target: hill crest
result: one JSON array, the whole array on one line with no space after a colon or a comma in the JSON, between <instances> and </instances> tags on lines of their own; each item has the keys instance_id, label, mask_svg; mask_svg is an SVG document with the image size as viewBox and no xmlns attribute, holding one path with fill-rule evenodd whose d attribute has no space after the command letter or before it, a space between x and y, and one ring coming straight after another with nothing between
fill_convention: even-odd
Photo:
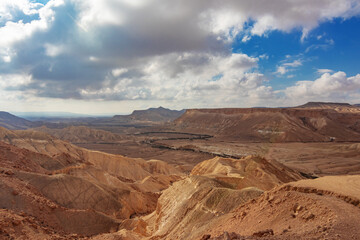
<instances>
[{"instance_id":1,"label":"hill crest","mask_svg":"<svg viewBox=\"0 0 360 240\"><path fill-rule=\"evenodd\" d=\"M3 127L13 130L18 129L26 129L32 126L33 124L34 123L30 121L16 116L7 112L3 111L0 111L0 126Z\"/></svg>"},{"instance_id":2,"label":"hill crest","mask_svg":"<svg viewBox=\"0 0 360 240\"><path fill-rule=\"evenodd\" d=\"M173 110L165 108L160 106L161 107L155 108L151 108L144 110L135 110L129 115L115 115L112 120L127 122L131 122L135 121L142 122L167 122L172 121L181 116L185 111L186 110Z\"/></svg>"}]
</instances>

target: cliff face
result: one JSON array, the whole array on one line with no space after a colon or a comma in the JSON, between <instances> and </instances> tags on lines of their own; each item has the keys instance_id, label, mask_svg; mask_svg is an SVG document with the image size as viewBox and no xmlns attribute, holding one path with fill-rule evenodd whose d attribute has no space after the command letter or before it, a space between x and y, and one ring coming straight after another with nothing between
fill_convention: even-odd
<instances>
[{"instance_id":1,"label":"cliff face","mask_svg":"<svg viewBox=\"0 0 360 240\"><path fill-rule=\"evenodd\" d=\"M264 141L277 142L308 142L339 141L360 141L360 110L357 108L352 108L348 111L345 109L329 108L325 109L301 108L230 108L228 109L195 109L187 110L186 113L174 121L173 128L193 132L209 134L222 138L235 139L235 140L260 142Z\"/></svg>"}]
</instances>

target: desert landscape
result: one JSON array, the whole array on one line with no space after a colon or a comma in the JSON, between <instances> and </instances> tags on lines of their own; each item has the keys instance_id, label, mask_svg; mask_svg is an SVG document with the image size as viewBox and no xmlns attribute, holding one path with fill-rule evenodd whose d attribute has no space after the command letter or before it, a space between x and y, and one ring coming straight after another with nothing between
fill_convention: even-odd
<instances>
[{"instance_id":1,"label":"desert landscape","mask_svg":"<svg viewBox=\"0 0 360 240\"><path fill-rule=\"evenodd\" d=\"M360 0L100 0L0 0L0 240L266 240L360 240Z\"/></svg>"},{"instance_id":2,"label":"desert landscape","mask_svg":"<svg viewBox=\"0 0 360 240\"><path fill-rule=\"evenodd\" d=\"M321 103L310 103L292 108L207 109L194 109L178 112L162 108L148 110L120 118L116 116L105 119L53 121L28 121L7 113L1 113L0 144L0 175L1 179L0 196L0 236L4 239L209 239L358 239L360 214L360 108L349 104Z\"/></svg>"}]
</instances>

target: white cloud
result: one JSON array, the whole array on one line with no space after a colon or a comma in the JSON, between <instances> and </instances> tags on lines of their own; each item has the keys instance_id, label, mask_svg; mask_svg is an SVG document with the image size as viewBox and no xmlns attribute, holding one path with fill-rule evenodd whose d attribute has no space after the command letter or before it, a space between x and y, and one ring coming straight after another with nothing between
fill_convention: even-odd
<instances>
[{"instance_id":1,"label":"white cloud","mask_svg":"<svg viewBox=\"0 0 360 240\"><path fill-rule=\"evenodd\" d=\"M262 36L273 30L289 32L295 29L303 32L303 38L320 23L339 17L346 18L360 14L360 2L352 0L319 0L315 1L301 0L260 0L255 3L251 0L210 1L206 0L176 0L172 1L158 0L51 0L44 6L29 0L0 0L0 60L3 64L0 76L7 76L22 73L32 77L27 81L13 80L13 85L1 86L21 89L20 96L46 97L46 98L119 100L124 101L132 99L151 101L172 101L185 106L235 105L241 102L256 103L270 96L276 97L266 78L257 67L259 59L269 59L268 55L264 54L256 58L240 53L231 53L232 41L241 35L244 43L255 35ZM301 66L301 60L289 57L277 67L277 73L284 75ZM28 15L27 20L21 21L14 11ZM333 40L322 38L326 46L334 44ZM301 89L308 85L299 83Z\"/></svg>"},{"instance_id":2,"label":"white cloud","mask_svg":"<svg viewBox=\"0 0 360 240\"><path fill-rule=\"evenodd\" d=\"M352 93L359 93L360 85L360 74L352 77L347 77L345 73L340 71L333 74L327 73L324 74L319 78L314 81L301 81L297 82L295 86L292 86L285 89L285 93L289 98L298 99L308 99L312 98L323 99L335 99L344 98L348 95Z\"/></svg>"},{"instance_id":3,"label":"white cloud","mask_svg":"<svg viewBox=\"0 0 360 240\"><path fill-rule=\"evenodd\" d=\"M16 0L13 2L7 0L0 5L0 11L9 11L9 9L15 7L24 12L25 15L39 14L40 19L25 23L21 20L16 22L10 21L12 18L11 13L6 19L4 27L0 27L0 48L6 48L11 47L13 43L19 42L28 38L32 36L35 32L40 31L45 31L48 27L50 23L54 20L54 12L53 8L62 5L64 2L61 0L52 0L46 4L48 5L42 7L38 9L39 4L33 3L27 0Z\"/></svg>"},{"instance_id":4,"label":"white cloud","mask_svg":"<svg viewBox=\"0 0 360 240\"><path fill-rule=\"evenodd\" d=\"M264 59L268 60L269 58L270 57L266 54L263 54L259 56L259 59Z\"/></svg>"},{"instance_id":5,"label":"white cloud","mask_svg":"<svg viewBox=\"0 0 360 240\"><path fill-rule=\"evenodd\" d=\"M251 31L252 34L255 35L262 35L267 31L273 30L276 29L276 21L274 16L272 15L265 15L258 18L254 26Z\"/></svg>"},{"instance_id":6,"label":"white cloud","mask_svg":"<svg viewBox=\"0 0 360 240\"><path fill-rule=\"evenodd\" d=\"M115 85L111 85L111 81L106 81L102 88L94 90L86 89L81 91L82 96L86 98L111 99L148 99L152 100L161 99L169 101L186 101L208 103L222 99L221 103L238 100L248 95L248 91L258 89L267 80L262 74L251 72L257 65L258 59L250 57L244 54L216 55L205 53L191 53L171 54L153 57L149 59L142 61L132 68L126 69L121 68L112 70L112 76L117 77ZM130 72L142 72L143 76L136 79L131 78ZM221 76L214 80L213 76Z\"/></svg>"},{"instance_id":7,"label":"white cloud","mask_svg":"<svg viewBox=\"0 0 360 240\"><path fill-rule=\"evenodd\" d=\"M26 15L32 15L37 13L37 9L41 7L42 5L43 4L31 2L27 0L2 0L0 3L0 14L1 18L0 19L0 23L3 22L3 23L9 21L14 20L13 14L11 14L15 11L19 11Z\"/></svg>"},{"instance_id":8,"label":"white cloud","mask_svg":"<svg viewBox=\"0 0 360 240\"><path fill-rule=\"evenodd\" d=\"M242 39L242 43L243 41L244 43L252 39L251 38L249 35L245 35Z\"/></svg>"},{"instance_id":9,"label":"white cloud","mask_svg":"<svg viewBox=\"0 0 360 240\"><path fill-rule=\"evenodd\" d=\"M128 72L128 69L124 68L117 68L112 70L112 74L114 77L118 77L124 73Z\"/></svg>"},{"instance_id":10,"label":"white cloud","mask_svg":"<svg viewBox=\"0 0 360 240\"><path fill-rule=\"evenodd\" d=\"M288 71L286 67L284 66L278 66L276 72L277 73L281 74L282 75L286 74Z\"/></svg>"},{"instance_id":11,"label":"white cloud","mask_svg":"<svg viewBox=\"0 0 360 240\"><path fill-rule=\"evenodd\" d=\"M16 88L30 84L32 81L32 76L31 76L24 74L2 74L4 75L0 75L0 88L3 89L12 88Z\"/></svg>"},{"instance_id":12,"label":"white cloud","mask_svg":"<svg viewBox=\"0 0 360 240\"><path fill-rule=\"evenodd\" d=\"M288 62L283 64L283 66L292 67L297 67L302 65L302 61L298 60L294 60L293 62Z\"/></svg>"},{"instance_id":13,"label":"white cloud","mask_svg":"<svg viewBox=\"0 0 360 240\"><path fill-rule=\"evenodd\" d=\"M2 57L4 62L7 63L11 62L11 57L12 56L6 55Z\"/></svg>"},{"instance_id":14,"label":"white cloud","mask_svg":"<svg viewBox=\"0 0 360 240\"><path fill-rule=\"evenodd\" d=\"M226 41L232 41L237 34L243 29L243 25L246 20L243 15L238 13L236 10L230 9L224 8L226 9L215 9L217 10L212 9L206 10L200 14L200 26L207 31L218 36L222 38Z\"/></svg>"},{"instance_id":15,"label":"white cloud","mask_svg":"<svg viewBox=\"0 0 360 240\"><path fill-rule=\"evenodd\" d=\"M334 71L330 69L317 69L317 73L321 74L328 73L333 73Z\"/></svg>"},{"instance_id":16,"label":"white cloud","mask_svg":"<svg viewBox=\"0 0 360 240\"><path fill-rule=\"evenodd\" d=\"M298 59L299 60L295 60L291 62L287 62L283 63L279 66L277 68L276 73L278 73L282 75L283 75L291 71L294 71L294 68L296 68L302 65L302 61Z\"/></svg>"}]
</instances>

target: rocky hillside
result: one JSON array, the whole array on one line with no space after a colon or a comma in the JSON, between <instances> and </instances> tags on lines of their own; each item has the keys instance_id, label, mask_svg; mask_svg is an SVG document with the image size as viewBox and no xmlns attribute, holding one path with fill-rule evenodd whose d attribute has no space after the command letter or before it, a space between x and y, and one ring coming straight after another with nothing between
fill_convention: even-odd
<instances>
[{"instance_id":1,"label":"rocky hillside","mask_svg":"<svg viewBox=\"0 0 360 240\"><path fill-rule=\"evenodd\" d=\"M132 217L151 213L156 209L159 193L170 186L173 182L182 178L182 173L164 162L156 160L146 161L142 159L135 159L83 149L57 139L44 133L32 131L12 131L0 128L0 160L0 205L3 210L0 214L0 225L3 229L0 233L0 238L5 237L32 239L39 237L43 239L45 235L61 236L68 240L68 235L76 234L76 238L110 232L117 231L123 221ZM5 228L6 221L20 222Z\"/></svg>"},{"instance_id":2,"label":"rocky hillside","mask_svg":"<svg viewBox=\"0 0 360 240\"><path fill-rule=\"evenodd\" d=\"M357 224L360 218L360 175L354 176L334 176L324 177L313 180L303 180L296 182L283 185L265 193L260 197L253 201L245 203L231 213L223 215L211 224L207 226L206 234L202 234L203 239L223 239L227 236L233 236L229 239L245 239L354 239L358 238L360 231ZM201 235L196 238L195 235L193 239L200 239Z\"/></svg>"},{"instance_id":3,"label":"rocky hillside","mask_svg":"<svg viewBox=\"0 0 360 240\"><path fill-rule=\"evenodd\" d=\"M202 162L195 167L189 177L181 181L176 182L170 187L164 191L158 201L156 211L149 215L143 218L146 231L143 233L143 237L148 236L153 236L149 239L196 239L195 236L200 233L215 220L219 217L229 212L248 201L261 196L264 191L288 182L298 180L304 178L299 174L289 169L278 163L274 164L260 157L254 156L250 156L242 159L229 159L216 157L216 158ZM134 231L134 227L129 229L129 231Z\"/></svg>"},{"instance_id":4,"label":"rocky hillside","mask_svg":"<svg viewBox=\"0 0 360 240\"><path fill-rule=\"evenodd\" d=\"M185 114L173 122L173 126L174 130L206 134L212 135L216 137L231 140L254 142L318 142L341 141L360 141L360 111L356 107L354 111L339 110L335 108L317 109L307 108L251 108L247 109L195 109L187 110Z\"/></svg>"},{"instance_id":5,"label":"rocky hillside","mask_svg":"<svg viewBox=\"0 0 360 240\"><path fill-rule=\"evenodd\" d=\"M139 158L132 158L80 148L46 133L32 130L11 130L0 128L0 239L129 239L133 240L188 239L202 240L210 239L357 239L360 233L358 226L360 219L360 176L329 176L316 179L306 179L302 174L273 160L269 160L256 155L251 155L237 159L221 157L217 157L198 163L187 176L174 166L158 160L146 160ZM203 121L199 125L213 122L220 115L225 122L215 123L219 126L241 126L233 125L240 119L244 122L257 116L263 121L254 122L255 126L277 120L269 117L273 114L281 119L304 117L315 118L332 116L340 113L333 109L231 109L192 111L187 113L194 114L199 121L199 112ZM96 138L98 131L92 132L86 128L82 130L86 137L92 136ZM111 136L100 131L100 136ZM357 143L350 148L358 149ZM301 127L291 122L290 126ZM222 132L210 129L217 134ZM308 129L303 129L303 133L307 133ZM265 119L262 114L269 114ZM350 120L342 125L349 124Z\"/></svg>"}]
</instances>

